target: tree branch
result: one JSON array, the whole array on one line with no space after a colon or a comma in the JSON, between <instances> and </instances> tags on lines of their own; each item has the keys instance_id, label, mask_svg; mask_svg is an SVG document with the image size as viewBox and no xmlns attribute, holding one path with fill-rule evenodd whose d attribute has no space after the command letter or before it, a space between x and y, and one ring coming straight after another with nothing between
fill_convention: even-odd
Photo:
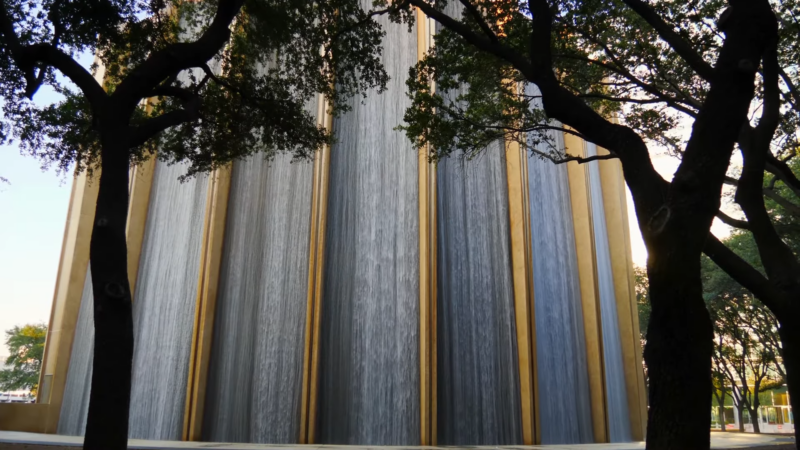
<instances>
[{"instance_id":1,"label":"tree branch","mask_svg":"<svg viewBox=\"0 0 800 450\"><path fill-rule=\"evenodd\" d=\"M498 42L498 39L496 35L489 26L484 19L481 13L475 5L469 0L460 0L461 3L466 9L477 23L487 38L494 42Z\"/></svg>"},{"instance_id":2,"label":"tree branch","mask_svg":"<svg viewBox=\"0 0 800 450\"><path fill-rule=\"evenodd\" d=\"M690 43L686 41L667 24L648 4L641 0L622 0L627 5L652 26L662 39L683 59L687 62L698 75L708 81L712 81L715 75L715 70L694 50L694 46Z\"/></svg>"},{"instance_id":3,"label":"tree branch","mask_svg":"<svg viewBox=\"0 0 800 450\"><path fill-rule=\"evenodd\" d=\"M721 211L718 211L716 215L722 222L732 227L742 229L749 230L750 228L748 223L746 220L742 220L736 219L732 217Z\"/></svg>"},{"instance_id":4,"label":"tree branch","mask_svg":"<svg viewBox=\"0 0 800 450\"><path fill-rule=\"evenodd\" d=\"M784 307L787 299L772 285L768 279L716 238L713 234L709 233L703 251L712 261L744 287L750 291L766 305L771 311L776 311Z\"/></svg>"},{"instance_id":5,"label":"tree branch","mask_svg":"<svg viewBox=\"0 0 800 450\"><path fill-rule=\"evenodd\" d=\"M141 125L132 128L130 146L131 148L143 145L149 140L169 128L188 122L195 120L199 117L199 104L168 112L153 118L147 120Z\"/></svg>"},{"instance_id":6,"label":"tree branch","mask_svg":"<svg viewBox=\"0 0 800 450\"><path fill-rule=\"evenodd\" d=\"M786 162L777 158L770 153L766 158L766 170L775 175L788 187L793 191L796 196L800 197L800 179L797 178L789 166Z\"/></svg>"},{"instance_id":7,"label":"tree branch","mask_svg":"<svg viewBox=\"0 0 800 450\"><path fill-rule=\"evenodd\" d=\"M780 114L780 98L778 80L777 35L767 48L763 58L764 74L764 106L758 126L754 129L745 123L740 134L739 142L743 157L744 164L735 198L747 217L757 246L762 263L770 279L779 286L793 283L797 274L800 270L800 264L790 249L778 234L766 209L763 196L767 195L790 210L800 212L799 208L779 196L773 189L763 189L764 174L767 154L770 154L770 144L774 133L777 128Z\"/></svg>"},{"instance_id":8,"label":"tree branch","mask_svg":"<svg viewBox=\"0 0 800 450\"><path fill-rule=\"evenodd\" d=\"M139 101L146 96L167 77L174 73L187 69L204 65L223 47L230 37L231 32L229 26L239 12L245 0L220 0L213 21L200 37L196 41L188 43L176 43L154 53L132 71L119 85L111 97L120 100L125 108L131 111L135 109Z\"/></svg>"},{"instance_id":9,"label":"tree branch","mask_svg":"<svg viewBox=\"0 0 800 450\"><path fill-rule=\"evenodd\" d=\"M530 72L532 68L530 62L521 56L512 49L497 41L493 41L486 37L477 34L468 27L446 14L436 9L424 0L409 0L410 4L417 7L425 14L461 37L470 44L481 50L493 55L510 63L522 73L526 73Z\"/></svg>"},{"instance_id":10,"label":"tree branch","mask_svg":"<svg viewBox=\"0 0 800 450\"><path fill-rule=\"evenodd\" d=\"M775 191L773 189L763 188L763 194L771 199L783 207L786 211L795 216L800 217L800 206L795 204L781 196Z\"/></svg>"},{"instance_id":11,"label":"tree branch","mask_svg":"<svg viewBox=\"0 0 800 450\"><path fill-rule=\"evenodd\" d=\"M599 155L595 155L587 157L582 157L566 154L566 157L556 160L551 160L556 164L561 164L570 162L575 161L579 164L587 163L593 161L604 160L617 159L620 157L616 154L608 153L610 154Z\"/></svg>"}]
</instances>

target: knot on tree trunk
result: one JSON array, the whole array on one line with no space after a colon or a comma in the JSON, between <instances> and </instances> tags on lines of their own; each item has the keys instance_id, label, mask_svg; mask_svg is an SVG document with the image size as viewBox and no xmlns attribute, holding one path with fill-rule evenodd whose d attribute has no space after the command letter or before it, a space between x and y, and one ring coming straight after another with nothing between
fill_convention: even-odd
<instances>
[{"instance_id":1,"label":"knot on tree trunk","mask_svg":"<svg viewBox=\"0 0 800 450\"><path fill-rule=\"evenodd\" d=\"M671 209L665 203L654 213L649 220L647 226L650 233L655 234L659 234L665 227L671 215Z\"/></svg>"},{"instance_id":2,"label":"knot on tree trunk","mask_svg":"<svg viewBox=\"0 0 800 450\"><path fill-rule=\"evenodd\" d=\"M125 288L119 283L112 282L105 285L104 292L110 297L116 299L124 299L126 293Z\"/></svg>"}]
</instances>

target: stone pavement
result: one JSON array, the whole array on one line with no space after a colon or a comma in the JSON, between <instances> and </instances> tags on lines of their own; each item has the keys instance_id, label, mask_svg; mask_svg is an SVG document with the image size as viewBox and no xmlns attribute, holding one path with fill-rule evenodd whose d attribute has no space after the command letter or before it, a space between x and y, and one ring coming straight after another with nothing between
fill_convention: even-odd
<instances>
[{"instance_id":1,"label":"stone pavement","mask_svg":"<svg viewBox=\"0 0 800 450\"><path fill-rule=\"evenodd\" d=\"M620 444L551 445L547 446L475 446L453 447L396 447L362 446L310 445L243 444L142 440L132 439L129 442L129 449L167 450L178 449L204 450L209 449L240 450L333 450L360 450L375 449L398 450L402 449L415 450L491 449L498 450L532 450L536 449L557 450L636 450L645 448L643 442ZM0 450L71 450L82 445L82 438L78 437L5 431L0 431ZM753 450L796 450L793 436L762 435L746 434L730 432L711 432L712 449L740 449L745 448Z\"/></svg>"}]
</instances>

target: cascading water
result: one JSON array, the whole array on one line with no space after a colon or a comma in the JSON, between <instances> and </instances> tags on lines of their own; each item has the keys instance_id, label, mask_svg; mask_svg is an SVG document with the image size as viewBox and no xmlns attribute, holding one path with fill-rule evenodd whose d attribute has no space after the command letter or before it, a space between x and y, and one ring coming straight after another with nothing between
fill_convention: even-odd
<instances>
[{"instance_id":1,"label":"cascading water","mask_svg":"<svg viewBox=\"0 0 800 450\"><path fill-rule=\"evenodd\" d=\"M418 174L417 154L405 136L393 128L401 123L403 113L408 104L404 83L408 69L417 59L416 34L381 17L379 21L385 28L383 62L390 77L387 91L380 95L373 92L366 99L356 98L349 100L353 110L333 121L337 140L331 151L322 320L318 437L320 443L387 445L418 445L420 441L419 368L419 263ZM364 1L362 7L369 9L372 2Z\"/></svg>"},{"instance_id":2,"label":"cascading water","mask_svg":"<svg viewBox=\"0 0 800 450\"><path fill-rule=\"evenodd\" d=\"M587 163L588 169L592 216L600 306L607 409L609 426L609 437L611 442L628 442L632 440L628 409L626 388L616 303L616 297L606 224L604 203L598 161ZM597 155L596 145L586 142L586 156Z\"/></svg>"},{"instance_id":3,"label":"cascading water","mask_svg":"<svg viewBox=\"0 0 800 450\"><path fill-rule=\"evenodd\" d=\"M299 429L305 322L307 302L309 234L313 164L306 162L291 163L292 155L282 154L269 161L258 155L234 163L216 312L212 358L210 362L203 431L204 440L222 442L296 443L300 433Z\"/></svg>"},{"instance_id":4,"label":"cascading water","mask_svg":"<svg viewBox=\"0 0 800 450\"><path fill-rule=\"evenodd\" d=\"M528 158L528 169L533 270L535 327L541 442L547 444L588 443L593 441L584 332L569 188L566 167L533 156ZM550 132L550 137L559 150L564 148L562 132ZM528 95L536 95L536 87L528 86Z\"/></svg>"},{"instance_id":5,"label":"cascading water","mask_svg":"<svg viewBox=\"0 0 800 450\"><path fill-rule=\"evenodd\" d=\"M186 172L187 166L182 164L168 165L159 161L156 165L136 287L134 292L133 309L135 342L133 365L129 435L134 438L177 440L181 438L184 417L189 361L200 265L200 258L207 192L207 176L198 176L182 183L177 179Z\"/></svg>"},{"instance_id":6,"label":"cascading water","mask_svg":"<svg viewBox=\"0 0 800 450\"><path fill-rule=\"evenodd\" d=\"M57 434L82 436L85 432L86 422L88 411L92 372L94 341L93 298L91 275L91 270L87 268L72 348L68 372L57 430Z\"/></svg>"},{"instance_id":7,"label":"cascading water","mask_svg":"<svg viewBox=\"0 0 800 450\"><path fill-rule=\"evenodd\" d=\"M177 179L187 170L186 165L157 162L155 170L143 245L133 301L134 335L134 352L129 433L131 437L151 439L180 439L184 420L185 397L198 277L207 187L207 176L199 176L182 183ZM84 435L91 383L94 333L91 276L87 270L58 429L59 434Z\"/></svg>"},{"instance_id":8,"label":"cascading water","mask_svg":"<svg viewBox=\"0 0 800 450\"><path fill-rule=\"evenodd\" d=\"M442 160L438 165L437 190L438 231L437 244L438 269L437 290L438 323L437 327L438 417L438 443L446 445L500 445L520 444L522 440L513 286L511 268L508 200L505 157L502 144L495 144L471 162L452 157Z\"/></svg>"}]
</instances>

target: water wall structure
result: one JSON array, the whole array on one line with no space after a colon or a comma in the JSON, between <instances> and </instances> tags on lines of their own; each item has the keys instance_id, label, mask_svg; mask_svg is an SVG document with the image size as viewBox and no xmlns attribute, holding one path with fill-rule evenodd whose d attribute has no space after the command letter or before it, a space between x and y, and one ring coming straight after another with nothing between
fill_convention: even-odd
<instances>
[{"instance_id":1,"label":"water wall structure","mask_svg":"<svg viewBox=\"0 0 800 450\"><path fill-rule=\"evenodd\" d=\"M130 278L134 291L135 352L130 437L190 441L388 445L497 445L616 442L644 439L646 415L624 185L617 160L555 165L528 155L512 142L498 142L472 161L451 158L434 165L397 130L407 103L404 83L408 68L429 49L434 23L420 15L415 33L387 23L384 62L391 78L387 92L352 101L353 110L333 121L322 98L307 106L321 124L336 131L337 143L316 153L313 162L294 162L282 155L270 160L255 156L186 183L176 181L186 168L153 160L133 169L128 235ZM88 252L97 184L82 174L75 179L46 348L38 401L15 420L17 430L82 435L88 403L93 333ZM559 131L552 139L573 156L605 151Z\"/></svg>"}]
</instances>

